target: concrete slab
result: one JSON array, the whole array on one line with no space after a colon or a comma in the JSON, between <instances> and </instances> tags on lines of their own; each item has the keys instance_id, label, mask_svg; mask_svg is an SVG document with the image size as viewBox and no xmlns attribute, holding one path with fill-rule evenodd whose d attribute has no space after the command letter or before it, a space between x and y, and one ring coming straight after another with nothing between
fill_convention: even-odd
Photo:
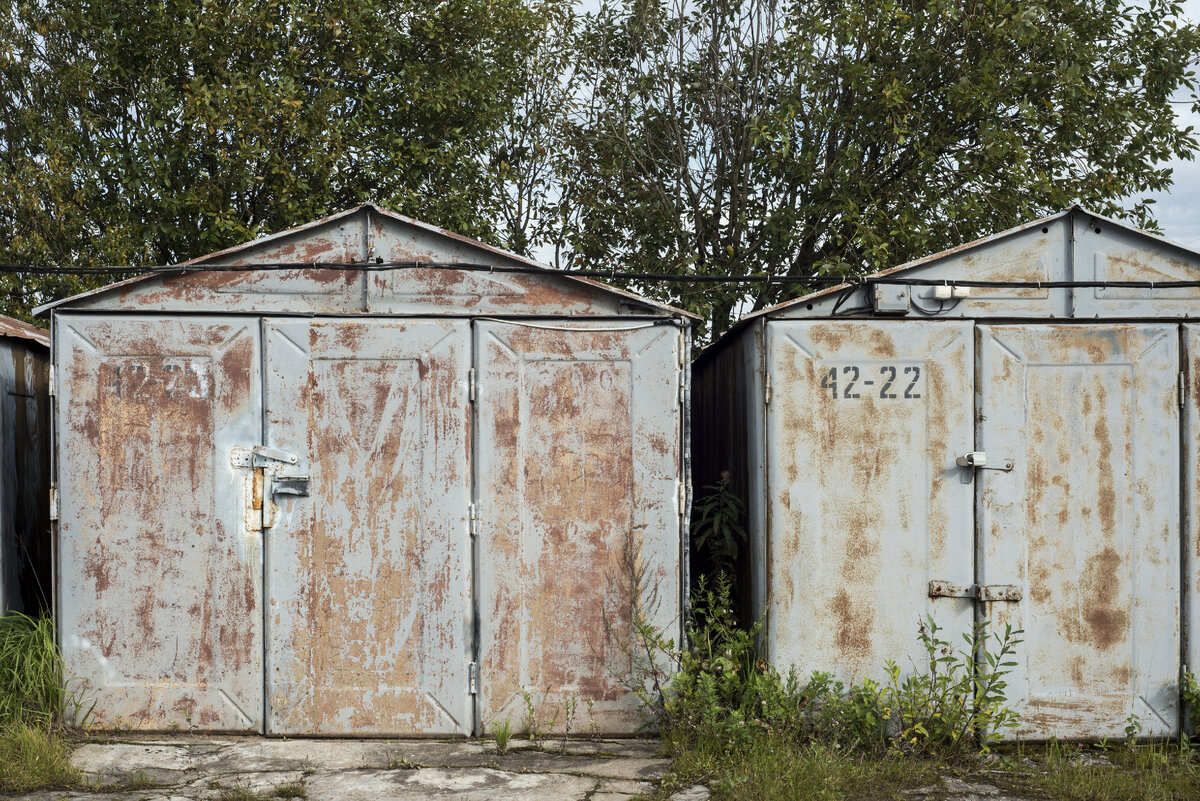
<instances>
[{"instance_id":1,"label":"concrete slab","mask_svg":"<svg viewBox=\"0 0 1200 801\"><path fill-rule=\"evenodd\" d=\"M272 798L281 786L301 783L308 799L394 799L404 801L439 798L568 801L627 801L635 796L653 794L668 762L657 756L659 745L654 741L593 741L511 742L505 753L498 753L492 741L273 739L257 737L209 737L183 734L176 737L130 738L84 743L72 758L94 790L45 793L29 796L39 801L212 801L233 788Z\"/></svg>"},{"instance_id":2,"label":"concrete slab","mask_svg":"<svg viewBox=\"0 0 1200 801\"><path fill-rule=\"evenodd\" d=\"M588 778L558 774L521 774L482 768L424 768L415 770L358 770L312 775L306 782L307 797L312 801L420 801L424 799L456 799L460 801L532 801L536 799L547 801L581 801L594 789L596 782Z\"/></svg>"}]
</instances>

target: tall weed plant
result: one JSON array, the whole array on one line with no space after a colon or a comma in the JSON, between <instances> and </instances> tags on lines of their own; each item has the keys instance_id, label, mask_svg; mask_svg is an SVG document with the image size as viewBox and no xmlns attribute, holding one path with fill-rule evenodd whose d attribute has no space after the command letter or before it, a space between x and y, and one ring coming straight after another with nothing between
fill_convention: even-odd
<instances>
[{"instance_id":1,"label":"tall weed plant","mask_svg":"<svg viewBox=\"0 0 1200 801\"><path fill-rule=\"evenodd\" d=\"M51 725L60 721L68 703L68 698L62 660L56 645L52 620L47 616L33 618L18 612L11 612L0 617L0 727L20 722Z\"/></svg>"},{"instance_id":2,"label":"tall weed plant","mask_svg":"<svg viewBox=\"0 0 1200 801\"><path fill-rule=\"evenodd\" d=\"M0 791L23 792L46 788L75 786L80 782L79 772L70 762L72 748L62 729L63 717L68 713L80 718L82 694L69 691L60 653L55 643L53 624L49 616L31 617L15 611L0 616Z\"/></svg>"},{"instance_id":3,"label":"tall weed plant","mask_svg":"<svg viewBox=\"0 0 1200 801\"><path fill-rule=\"evenodd\" d=\"M746 630L738 627L731 599L730 581L722 576L710 583L702 577L693 598L689 647L676 653L677 672L653 706L661 711L661 723L672 738L715 740L733 748L766 736L864 751L900 750L950 759L974 747L985 749L1007 729L1017 725L1018 715L1007 705L1005 677L1015 665L1012 657L1022 632L1008 629L991 635L983 625L963 635L963 647L954 648L931 618L920 622L916 632L925 653L925 662L906 675L894 661L885 663L882 681L867 679L847 687L827 673L815 673L803 683L794 670L782 675L762 658L756 645L761 625Z\"/></svg>"}]
</instances>

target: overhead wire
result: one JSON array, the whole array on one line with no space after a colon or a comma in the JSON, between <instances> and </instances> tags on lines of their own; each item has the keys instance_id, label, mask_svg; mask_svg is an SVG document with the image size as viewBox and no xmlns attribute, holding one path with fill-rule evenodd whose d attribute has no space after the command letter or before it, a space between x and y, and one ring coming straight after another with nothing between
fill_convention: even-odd
<instances>
[{"instance_id":1,"label":"overhead wire","mask_svg":"<svg viewBox=\"0 0 1200 801\"><path fill-rule=\"evenodd\" d=\"M585 269L561 269L521 265L419 260L391 261L377 260L372 262L319 261L307 262L273 262L234 264L110 265L95 267L80 267L53 265L0 264L0 274L31 275L93 275L98 277L126 275L140 276L202 272L224 273L297 270L331 270L369 272L397 270L430 269L595 279L680 283L771 284L819 287L843 287L837 305L838 310L857 291L873 285L884 285L917 287L938 286L985 288L1136 288L1152 290L1189 289L1200 288L1200 280L1149 281L1071 280L1053 281L975 280L971 279L913 278L888 275L850 277L830 275L776 275L764 273L741 275L720 275Z\"/></svg>"}]
</instances>

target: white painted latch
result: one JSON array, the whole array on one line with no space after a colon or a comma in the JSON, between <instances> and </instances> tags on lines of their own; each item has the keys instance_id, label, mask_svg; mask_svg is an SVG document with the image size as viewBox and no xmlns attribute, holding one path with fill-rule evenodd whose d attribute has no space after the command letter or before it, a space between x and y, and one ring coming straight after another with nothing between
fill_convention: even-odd
<instances>
[{"instance_id":1,"label":"white painted latch","mask_svg":"<svg viewBox=\"0 0 1200 801\"><path fill-rule=\"evenodd\" d=\"M988 464L987 453L982 451L977 452L969 452L956 458L956 464L961 467L977 469L990 469L1004 471L1011 471L1014 466L1013 459L1004 459L995 464Z\"/></svg>"},{"instance_id":2,"label":"white painted latch","mask_svg":"<svg viewBox=\"0 0 1200 801\"><path fill-rule=\"evenodd\" d=\"M50 485L49 503L50 521L55 523L59 518L59 506L57 486L55 482Z\"/></svg>"},{"instance_id":3,"label":"white painted latch","mask_svg":"<svg viewBox=\"0 0 1200 801\"><path fill-rule=\"evenodd\" d=\"M265 446L254 446L251 450L253 467L274 467L278 463L283 463L294 465L298 463L297 455Z\"/></svg>"},{"instance_id":4,"label":"white painted latch","mask_svg":"<svg viewBox=\"0 0 1200 801\"><path fill-rule=\"evenodd\" d=\"M476 662L473 661L469 663L469 692L472 696L477 694L477 688L478 668Z\"/></svg>"}]
</instances>

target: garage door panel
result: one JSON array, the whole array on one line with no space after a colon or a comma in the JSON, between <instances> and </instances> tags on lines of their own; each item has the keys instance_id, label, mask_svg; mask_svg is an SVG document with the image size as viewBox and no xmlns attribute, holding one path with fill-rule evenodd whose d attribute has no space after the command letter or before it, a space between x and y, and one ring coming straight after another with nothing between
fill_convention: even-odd
<instances>
[{"instance_id":1,"label":"garage door panel","mask_svg":"<svg viewBox=\"0 0 1200 801\"><path fill-rule=\"evenodd\" d=\"M588 330L584 324L544 327L481 321L476 326L478 428L477 467L479 529L480 723L488 731L506 719L519 724L531 703L541 724L562 729L564 705L574 698L579 708L572 729L631 734L640 725L636 700L623 688L621 676L629 671L630 605L638 601L650 622L672 638L679 638L680 547L679 484L681 458L679 417L662 412L677 407L680 375L679 330L672 326L636 326L631 330Z\"/></svg>"},{"instance_id":2,"label":"garage door panel","mask_svg":"<svg viewBox=\"0 0 1200 801\"><path fill-rule=\"evenodd\" d=\"M261 433L258 324L229 318L193 317L185 320L151 317L109 319L61 315L56 319L61 375L58 406L60 511L58 560L59 628L66 668L94 702L91 725L162 729L180 726L229 731L260 730L262 724L261 545L258 532L247 528L243 517L245 473L229 459L234 449L257 442Z\"/></svg>"},{"instance_id":3,"label":"garage door panel","mask_svg":"<svg viewBox=\"0 0 1200 801\"><path fill-rule=\"evenodd\" d=\"M930 581L967 587L972 583L973 499L970 473L954 463L957 455L973 449L971 323L914 324L867 321L772 321L768 326L768 371L772 387L767 407L769 515L773 538L767 566L770 594L767 615L771 661L783 670L795 665L803 676L815 670L833 671L843 682L882 676L886 658L905 665L922 663L917 626L931 613L954 641L972 626L973 604L967 598L929 597Z\"/></svg>"},{"instance_id":4,"label":"garage door panel","mask_svg":"<svg viewBox=\"0 0 1200 801\"><path fill-rule=\"evenodd\" d=\"M1178 666L1179 606L1178 542L1179 435L1177 390L1178 334L1175 326L979 326L980 400L979 445L991 461L1012 460L1013 471L978 470L980 508L979 567L981 583L1020 586L1021 601L987 603L983 613L995 628L1007 623L1025 632L1008 689L1024 720L1012 737L1107 737L1123 735L1127 715L1139 714L1145 735L1169 735L1178 728L1174 689Z\"/></svg>"},{"instance_id":5,"label":"garage door panel","mask_svg":"<svg viewBox=\"0 0 1200 801\"><path fill-rule=\"evenodd\" d=\"M309 475L310 497L278 496L278 520L267 532L269 730L274 733L380 734L469 734L473 726L467 669L470 658L469 425L467 382L470 354L469 325L452 321L267 321L268 373L268 446L299 456L293 472Z\"/></svg>"}]
</instances>

